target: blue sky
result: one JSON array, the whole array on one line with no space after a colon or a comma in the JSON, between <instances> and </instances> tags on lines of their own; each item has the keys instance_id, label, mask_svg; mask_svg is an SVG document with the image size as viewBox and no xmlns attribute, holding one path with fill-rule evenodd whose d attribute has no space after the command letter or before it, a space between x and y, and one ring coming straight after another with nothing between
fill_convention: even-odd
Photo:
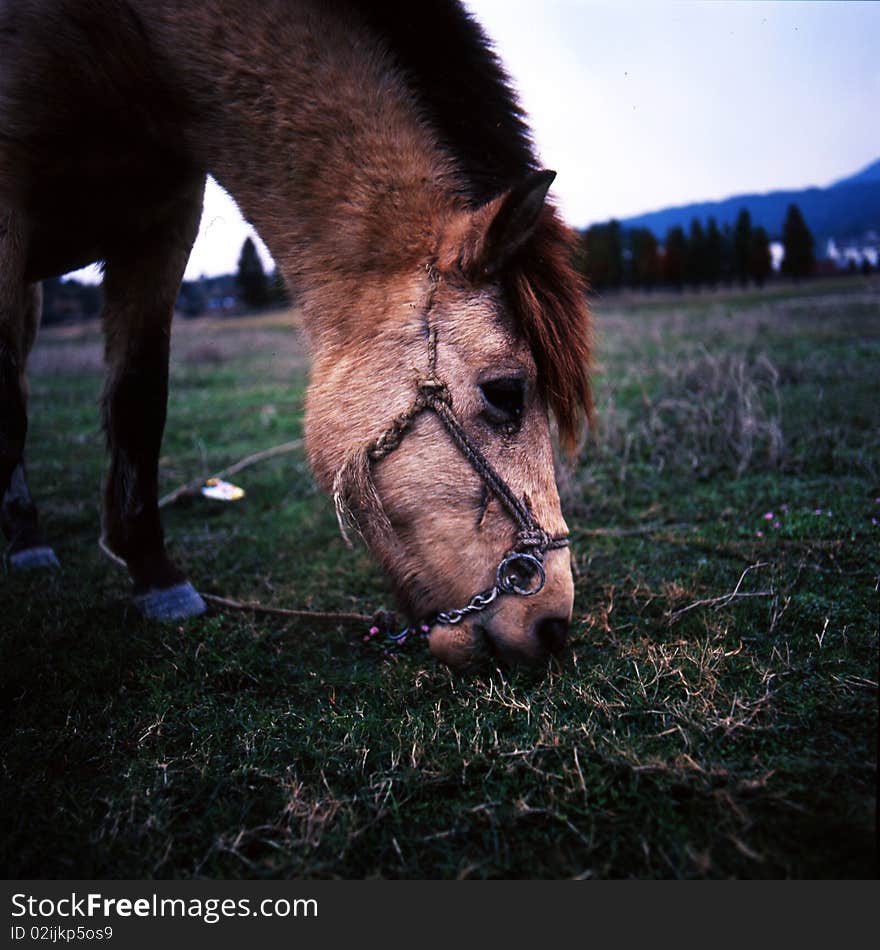
<instances>
[{"instance_id":1,"label":"blue sky","mask_svg":"<svg viewBox=\"0 0 880 950\"><path fill-rule=\"evenodd\" d=\"M559 173L553 191L569 223L578 226L696 200L717 199L740 193L825 184L856 171L880 155L880 2L759 2L755 0L539 0L464 0L493 39L528 112L542 162ZM247 230L232 202L215 185L209 190L202 230L187 272L187 277L232 271Z\"/></svg>"},{"instance_id":2,"label":"blue sky","mask_svg":"<svg viewBox=\"0 0 880 950\"><path fill-rule=\"evenodd\" d=\"M513 0L469 0L469 5L496 41L530 114L543 160L559 171L556 190L569 221L576 226L695 200L723 198L735 193L828 184L880 156L880 3L808 2L694 2L556 1L537 5ZM539 19L529 14L529 6L543 10Z\"/></svg>"}]
</instances>

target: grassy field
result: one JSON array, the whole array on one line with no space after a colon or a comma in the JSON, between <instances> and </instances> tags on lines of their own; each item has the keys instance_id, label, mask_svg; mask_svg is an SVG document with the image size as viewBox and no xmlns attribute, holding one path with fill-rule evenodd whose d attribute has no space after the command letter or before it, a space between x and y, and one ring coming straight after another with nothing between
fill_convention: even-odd
<instances>
[{"instance_id":1,"label":"grassy field","mask_svg":"<svg viewBox=\"0 0 880 950\"><path fill-rule=\"evenodd\" d=\"M880 472L880 280L862 278L749 293L597 299L599 432L559 480L573 537L577 590L572 657L545 677L498 671L462 678L435 664L423 648L387 657L355 629L228 612L170 627L143 622L129 604L126 578L97 552L98 505L104 458L96 404L101 384L101 349L97 326L45 331L33 357L30 481L64 570L50 576L0 574L3 870L5 877L117 878L262 877L359 878L875 877ZM283 606L370 612L389 601L382 577L363 549L347 550L339 540L331 503L315 489L301 451L241 472L244 501L227 505L198 498L165 510L172 552L203 591ZM180 322L175 327L173 385L160 474L163 491L300 433L307 368L302 342L287 314L247 320Z\"/></svg>"}]
</instances>

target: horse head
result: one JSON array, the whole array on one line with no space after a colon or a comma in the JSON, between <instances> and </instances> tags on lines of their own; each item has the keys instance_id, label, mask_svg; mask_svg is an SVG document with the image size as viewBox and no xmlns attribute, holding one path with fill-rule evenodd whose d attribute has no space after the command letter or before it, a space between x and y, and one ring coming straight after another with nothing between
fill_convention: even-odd
<instances>
[{"instance_id":1,"label":"horse head","mask_svg":"<svg viewBox=\"0 0 880 950\"><path fill-rule=\"evenodd\" d=\"M341 522L354 525L388 573L400 605L412 621L428 626L431 653L453 667L466 667L486 657L537 664L563 651L572 614L574 592L567 535L556 486L550 415L552 409L563 441L572 442L579 410L588 410L586 313L581 288L570 269L565 232L545 198L554 173L537 171L516 187L476 210L459 208L438 215L431 259L362 283L344 338L317 340L306 414L306 436L310 460L321 486L333 494Z\"/></svg>"}]
</instances>

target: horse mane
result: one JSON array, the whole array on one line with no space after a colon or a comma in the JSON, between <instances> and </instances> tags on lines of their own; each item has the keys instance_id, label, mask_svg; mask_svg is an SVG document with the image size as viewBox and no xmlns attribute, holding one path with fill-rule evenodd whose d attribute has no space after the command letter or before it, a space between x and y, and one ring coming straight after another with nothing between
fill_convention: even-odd
<instances>
[{"instance_id":1,"label":"horse mane","mask_svg":"<svg viewBox=\"0 0 880 950\"><path fill-rule=\"evenodd\" d=\"M474 207L481 206L538 169L529 129L505 71L478 22L455 0L339 0L381 41L419 103L421 113L442 146L456 161L467 191L462 197Z\"/></svg>"},{"instance_id":2,"label":"horse mane","mask_svg":"<svg viewBox=\"0 0 880 950\"><path fill-rule=\"evenodd\" d=\"M575 235L560 219L554 208L548 206L532 238L519 253L504 277L505 289L515 316L529 343L537 368L539 385L556 419L562 448L569 452L574 450L583 421L592 422L593 403L589 377L591 358L590 316L586 300L586 286L573 264Z\"/></svg>"},{"instance_id":3,"label":"horse mane","mask_svg":"<svg viewBox=\"0 0 880 950\"><path fill-rule=\"evenodd\" d=\"M382 41L418 102L422 116L456 164L465 193L461 196L471 208L479 207L520 182L540 168L523 111L500 62L482 28L457 0L336 0L349 8ZM590 320L584 283L572 263L575 237L549 205L531 238L512 261L504 277L505 290L517 323L530 345L537 366L539 384L555 416L564 448L574 448L582 417L591 418L592 400L588 375L590 360Z\"/></svg>"}]
</instances>

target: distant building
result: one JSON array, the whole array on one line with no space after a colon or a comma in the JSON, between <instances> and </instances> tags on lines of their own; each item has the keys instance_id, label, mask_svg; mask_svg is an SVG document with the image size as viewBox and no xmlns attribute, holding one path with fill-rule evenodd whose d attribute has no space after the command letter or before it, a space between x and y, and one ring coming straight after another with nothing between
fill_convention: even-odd
<instances>
[{"instance_id":1,"label":"distant building","mask_svg":"<svg viewBox=\"0 0 880 950\"><path fill-rule=\"evenodd\" d=\"M872 269L876 269L880 260L880 235L876 232L870 231L858 238L841 239L832 237L827 240L824 257L833 262L838 270L847 270L854 267L859 268L866 262Z\"/></svg>"},{"instance_id":2,"label":"distant building","mask_svg":"<svg viewBox=\"0 0 880 950\"><path fill-rule=\"evenodd\" d=\"M771 265L773 272L780 272L782 261L784 257L784 247L781 241L771 241L769 245L771 256Z\"/></svg>"}]
</instances>

